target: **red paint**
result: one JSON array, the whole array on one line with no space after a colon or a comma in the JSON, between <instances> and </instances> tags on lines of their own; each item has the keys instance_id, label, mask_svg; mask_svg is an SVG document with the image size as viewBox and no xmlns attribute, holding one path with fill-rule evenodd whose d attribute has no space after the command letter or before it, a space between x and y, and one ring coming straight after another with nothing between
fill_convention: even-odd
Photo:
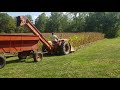
<instances>
[{"instance_id":1,"label":"red paint","mask_svg":"<svg viewBox=\"0 0 120 90\"><path fill-rule=\"evenodd\" d=\"M32 50L38 50L38 45L39 37L35 35L0 35L0 53L5 53L18 52Z\"/></svg>"}]
</instances>

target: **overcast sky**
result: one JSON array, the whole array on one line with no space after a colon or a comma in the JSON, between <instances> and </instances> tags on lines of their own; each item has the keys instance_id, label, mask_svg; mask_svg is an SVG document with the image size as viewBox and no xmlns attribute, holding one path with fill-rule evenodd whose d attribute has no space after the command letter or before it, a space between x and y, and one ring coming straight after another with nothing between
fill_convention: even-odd
<instances>
[{"instance_id":1,"label":"overcast sky","mask_svg":"<svg viewBox=\"0 0 120 90\"><path fill-rule=\"evenodd\" d=\"M6 13L9 15L14 17L24 15L31 15L33 20L34 22L35 20L38 16L39 15L42 13L43 13L43 12L3 12ZM46 14L48 16L52 15L51 14L51 12L44 12Z\"/></svg>"}]
</instances>

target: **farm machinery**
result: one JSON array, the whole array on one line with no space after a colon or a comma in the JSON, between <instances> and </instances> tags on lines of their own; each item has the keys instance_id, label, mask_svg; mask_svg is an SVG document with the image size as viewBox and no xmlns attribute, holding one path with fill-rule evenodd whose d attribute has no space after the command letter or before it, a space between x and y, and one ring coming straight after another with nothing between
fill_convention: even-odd
<instances>
[{"instance_id":1,"label":"farm machinery","mask_svg":"<svg viewBox=\"0 0 120 90\"><path fill-rule=\"evenodd\" d=\"M65 55L75 51L71 44L69 43L68 39L59 39L57 44L52 42L53 41L47 41L45 38L35 26L30 21L27 17L23 16L18 16L17 18L16 16L17 22L17 26L25 26L35 35L11 35L13 34L7 35L0 35L0 68L3 68L4 67L6 63L6 59L4 55L4 53L16 53L16 52L18 53L18 57L20 61L24 61L28 55L29 56L31 53L33 56L33 58L35 62L41 61L43 57L43 54L46 53L50 54L50 55L54 54ZM43 45L42 48L42 53L39 49L38 42L41 41Z\"/></svg>"}]
</instances>

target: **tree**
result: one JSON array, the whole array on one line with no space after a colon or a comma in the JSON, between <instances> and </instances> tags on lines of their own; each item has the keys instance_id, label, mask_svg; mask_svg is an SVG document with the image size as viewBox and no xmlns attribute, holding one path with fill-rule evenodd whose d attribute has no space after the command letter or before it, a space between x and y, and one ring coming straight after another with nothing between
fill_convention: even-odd
<instances>
[{"instance_id":1,"label":"tree","mask_svg":"<svg viewBox=\"0 0 120 90\"><path fill-rule=\"evenodd\" d=\"M67 15L62 13L63 12L51 12L51 15L48 20L46 27L47 27L47 31L50 32L63 32L67 30L69 23L68 16Z\"/></svg>"},{"instance_id":2,"label":"tree","mask_svg":"<svg viewBox=\"0 0 120 90\"><path fill-rule=\"evenodd\" d=\"M83 32L84 30L85 23L85 19L88 14L89 13L83 12L69 12L69 13L71 16L71 21L72 19L70 26L69 27L69 31L74 32Z\"/></svg>"},{"instance_id":3,"label":"tree","mask_svg":"<svg viewBox=\"0 0 120 90\"><path fill-rule=\"evenodd\" d=\"M86 17L86 22L85 31L90 32L99 32L104 33L107 38L110 38L118 36L117 35L117 31L118 33L120 23L118 22L120 22L119 13L115 12L92 12L94 13L90 13L88 17Z\"/></svg>"},{"instance_id":4,"label":"tree","mask_svg":"<svg viewBox=\"0 0 120 90\"><path fill-rule=\"evenodd\" d=\"M60 12L51 12L51 15L47 23L47 31L50 32L58 32L62 31L61 25L61 21L62 13Z\"/></svg>"},{"instance_id":5,"label":"tree","mask_svg":"<svg viewBox=\"0 0 120 90\"><path fill-rule=\"evenodd\" d=\"M62 28L61 32L65 32L69 31L69 27L70 23L68 16L68 15L63 14L61 20L61 28Z\"/></svg>"},{"instance_id":6,"label":"tree","mask_svg":"<svg viewBox=\"0 0 120 90\"><path fill-rule=\"evenodd\" d=\"M13 18L6 13L0 13L0 33L10 33L15 32L16 25L15 22L14 18Z\"/></svg>"},{"instance_id":7,"label":"tree","mask_svg":"<svg viewBox=\"0 0 120 90\"><path fill-rule=\"evenodd\" d=\"M45 13L43 13L37 17L35 21L35 25L40 31L41 32L45 32L46 30L46 24L48 20L48 18Z\"/></svg>"},{"instance_id":8,"label":"tree","mask_svg":"<svg viewBox=\"0 0 120 90\"><path fill-rule=\"evenodd\" d=\"M105 19L103 20L105 20L103 26L103 33L107 34L106 35L106 37L110 38L117 37L118 36L118 32L120 24L120 14L117 12L108 12L110 13L105 13L106 15Z\"/></svg>"}]
</instances>

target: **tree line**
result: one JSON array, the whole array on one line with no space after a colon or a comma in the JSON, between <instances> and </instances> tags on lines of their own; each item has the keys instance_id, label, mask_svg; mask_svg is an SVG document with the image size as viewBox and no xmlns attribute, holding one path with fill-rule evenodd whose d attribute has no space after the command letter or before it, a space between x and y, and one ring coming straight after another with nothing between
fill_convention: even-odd
<instances>
[{"instance_id":1,"label":"tree line","mask_svg":"<svg viewBox=\"0 0 120 90\"><path fill-rule=\"evenodd\" d=\"M38 29L41 32L60 32L93 32L99 32L104 33L107 38L111 38L116 37L119 35L120 23L120 13L118 12L65 12L51 12L51 14L52 15L48 16L44 13L40 14L35 20L35 23L33 23ZM0 13L0 33L18 33L22 32L23 33L31 31L29 30L25 27L16 27L16 18L14 17L9 16L7 13ZM30 21L34 21L33 20L31 15L26 15L26 16Z\"/></svg>"}]
</instances>

